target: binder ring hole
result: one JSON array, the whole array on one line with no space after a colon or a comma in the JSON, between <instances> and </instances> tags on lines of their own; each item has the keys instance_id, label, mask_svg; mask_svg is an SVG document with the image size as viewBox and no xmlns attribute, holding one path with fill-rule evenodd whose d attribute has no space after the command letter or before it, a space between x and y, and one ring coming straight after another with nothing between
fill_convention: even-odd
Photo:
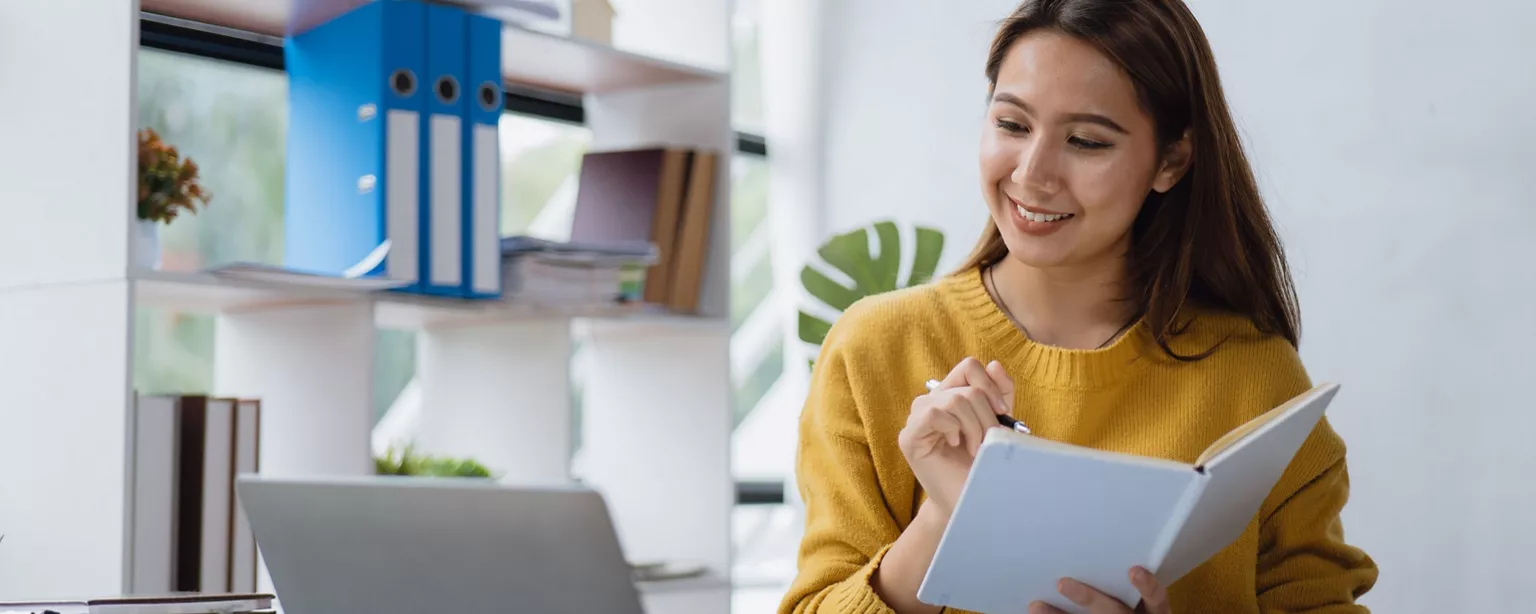
<instances>
[{"instance_id":1,"label":"binder ring hole","mask_svg":"<svg viewBox=\"0 0 1536 614\"><path fill-rule=\"evenodd\" d=\"M414 74L410 71L406 69L400 69L393 72L390 78L390 87L398 96L407 97L414 93L416 86L416 79Z\"/></svg>"},{"instance_id":2,"label":"binder ring hole","mask_svg":"<svg viewBox=\"0 0 1536 614\"><path fill-rule=\"evenodd\" d=\"M442 103L451 104L457 100L459 95L458 91L459 89L457 81L452 76L444 76L439 78L436 84L436 93L438 98Z\"/></svg>"},{"instance_id":3,"label":"binder ring hole","mask_svg":"<svg viewBox=\"0 0 1536 614\"><path fill-rule=\"evenodd\" d=\"M496 111L498 107L499 92L497 86L490 82L485 82L480 85L478 95L479 102L483 109L487 111Z\"/></svg>"}]
</instances>

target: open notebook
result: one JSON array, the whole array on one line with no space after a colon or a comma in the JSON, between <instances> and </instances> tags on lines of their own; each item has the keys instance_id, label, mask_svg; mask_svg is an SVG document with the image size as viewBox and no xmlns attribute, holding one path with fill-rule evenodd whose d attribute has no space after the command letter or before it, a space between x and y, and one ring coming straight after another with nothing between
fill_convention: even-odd
<instances>
[{"instance_id":1,"label":"open notebook","mask_svg":"<svg viewBox=\"0 0 1536 614\"><path fill-rule=\"evenodd\" d=\"M1321 384L1239 427L1215 441L1193 464L1090 449L999 429L989 429L917 597L926 603L995 614L1026 612L1031 601L1045 601L1068 612L1084 611L1057 593L1056 582L1065 576L1078 579L1134 607L1140 597L1127 575L1136 564L1153 571L1165 586L1200 565L1236 539L1248 525L1337 392L1337 384Z\"/></svg>"}]
</instances>

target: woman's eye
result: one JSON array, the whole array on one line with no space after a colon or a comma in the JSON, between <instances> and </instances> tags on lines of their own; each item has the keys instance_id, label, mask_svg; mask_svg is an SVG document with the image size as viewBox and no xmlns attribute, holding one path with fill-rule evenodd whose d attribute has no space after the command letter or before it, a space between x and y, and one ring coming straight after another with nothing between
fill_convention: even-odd
<instances>
[{"instance_id":1,"label":"woman's eye","mask_svg":"<svg viewBox=\"0 0 1536 614\"><path fill-rule=\"evenodd\" d=\"M1012 121L999 119L995 121L996 126L1005 131L1015 133L1027 131L1022 125Z\"/></svg>"},{"instance_id":2,"label":"woman's eye","mask_svg":"<svg viewBox=\"0 0 1536 614\"><path fill-rule=\"evenodd\" d=\"M1079 148L1087 150L1100 150L1110 148L1110 144L1080 137L1071 137L1069 140L1070 143Z\"/></svg>"}]
</instances>

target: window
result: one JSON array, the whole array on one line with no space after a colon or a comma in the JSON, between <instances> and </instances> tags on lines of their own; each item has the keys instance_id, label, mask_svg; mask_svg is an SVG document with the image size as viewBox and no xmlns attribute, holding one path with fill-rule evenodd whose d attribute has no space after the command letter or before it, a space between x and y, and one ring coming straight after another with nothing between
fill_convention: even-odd
<instances>
[{"instance_id":1,"label":"window","mask_svg":"<svg viewBox=\"0 0 1536 614\"><path fill-rule=\"evenodd\" d=\"M733 435L733 470L741 483L766 487L768 495L782 493L794 452L775 442L783 441L783 428L792 427L801 402L781 383L785 368L785 327L794 325L783 306L793 293L775 285L774 236L770 222L768 157L738 152L732 166L731 239L731 354L736 426ZM738 585L732 597L736 611L772 611L794 575L802 521L795 507L780 502L737 506L733 513L734 574ZM759 0L737 0L733 17L733 123L740 134L762 134L764 127L764 104L759 47Z\"/></svg>"},{"instance_id":2,"label":"window","mask_svg":"<svg viewBox=\"0 0 1536 614\"><path fill-rule=\"evenodd\" d=\"M732 243L731 276L731 322L733 333L731 344L734 386L735 425L739 426L764 397L783 371L782 319L778 310L774 309L771 237L767 216L767 163L762 157L738 154L731 168L733 186L731 208Z\"/></svg>"},{"instance_id":3,"label":"window","mask_svg":"<svg viewBox=\"0 0 1536 614\"><path fill-rule=\"evenodd\" d=\"M214 194L209 207L192 216L182 215L161 230L162 268L168 270L193 270L240 260L274 264L282 262L283 187L287 84L283 73L231 63L151 50L141 51L138 75L139 126L151 128L199 165L203 183ZM211 391L212 384L213 319L207 315L141 310L136 314L134 388L149 394Z\"/></svg>"},{"instance_id":4,"label":"window","mask_svg":"<svg viewBox=\"0 0 1536 614\"><path fill-rule=\"evenodd\" d=\"M738 131L749 133L762 134L764 125L764 112L759 31L759 0L736 0L732 22L732 39L733 55L732 82L733 123Z\"/></svg>"}]
</instances>

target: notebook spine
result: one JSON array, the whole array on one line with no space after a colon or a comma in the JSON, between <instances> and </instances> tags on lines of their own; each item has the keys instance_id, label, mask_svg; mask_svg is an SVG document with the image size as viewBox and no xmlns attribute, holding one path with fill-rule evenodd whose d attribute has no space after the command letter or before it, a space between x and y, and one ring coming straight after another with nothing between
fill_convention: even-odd
<instances>
[{"instance_id":1,"label":"notebook spine","mask_svg":"<svg viewBox=\"0 0 1536 614\"><path fill-rule=\"evenodd\" d=\"M1191 515L1210 479L1206 474L1201 473L1196 475L1189 483L1156 542L1148 559L1149 563L1148 569L1155 573L1160 569L1171 548Z\"/></svg>"}]
</instances>

